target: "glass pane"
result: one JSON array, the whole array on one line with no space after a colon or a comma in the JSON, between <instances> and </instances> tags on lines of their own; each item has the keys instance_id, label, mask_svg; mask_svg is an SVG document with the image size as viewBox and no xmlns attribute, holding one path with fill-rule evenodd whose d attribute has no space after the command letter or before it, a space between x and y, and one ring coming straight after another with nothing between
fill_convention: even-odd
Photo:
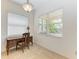
<instances>
[{"instance_id":1,"label":"glass pane","mask_svg":"<svg viewBox=\"0 0 79 59\"><path fill-rule=\"evenodd\" d=\"M62 19L54 19L56 20L51 20L50 24L49 25L49 32L52 33L60 33L60 29L62 28L62 21L61 23Z\"/></svg>"},{"instance_id":2,"label":"glass pane","mask_svg":"<svg viewBox=\"0 0 79 59\"><path fill-rule=\"evenodd\" d=\"M46 32L46 20L43 19L43 32Z\"/></svg>"},{"instance_id":3,"label":"glass pane","mask_svg":"<svg viewBox=\"0 0 79 59\"><path fill-rule=\"evenodd\" d=\"M39 32L42 32L42 25L39 25Z\"/></svg>"}]
</instances>

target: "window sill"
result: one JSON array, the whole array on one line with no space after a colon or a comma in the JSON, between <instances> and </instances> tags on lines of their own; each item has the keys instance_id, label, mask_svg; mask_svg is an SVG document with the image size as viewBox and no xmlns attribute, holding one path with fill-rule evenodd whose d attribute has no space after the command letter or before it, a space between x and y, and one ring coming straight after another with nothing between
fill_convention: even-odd
<instances>
[{"instance_id":1,"label":"window sill","mask_svg":"<svg viewBox=\"0 0 79 59\"><path fill-rule=\"evenodd\" d=\"M46 33L49 35L57 37L63 37L63 34L53 33Z\"/></svg>"},{"instance_id":2,"label":"window sill","mask_svg":"<svg viewBox=\"0 0 79 59\"><path fill-rule=\"evenodd\" d=\"M61 37L59 38L63 37L63 34L53 33L38 33L41 34L48 35L57 37Z\"/></svg>"}]
</instances>

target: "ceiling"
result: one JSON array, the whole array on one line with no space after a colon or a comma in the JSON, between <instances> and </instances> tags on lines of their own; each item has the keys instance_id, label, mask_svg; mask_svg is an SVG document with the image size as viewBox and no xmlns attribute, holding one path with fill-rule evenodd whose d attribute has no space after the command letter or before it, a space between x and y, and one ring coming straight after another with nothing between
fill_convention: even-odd
<instances>
[{"instance_id":1,"label":"ceiling","mask_svg":"<svg viewBox=\"0 0 79 59\"><path fill-rule=\"evenodd\" d=\"M61 8L63 3L62 2L65 0L61 0L61 3L60 1L60 0L29 0L31 4L32 4L34 9L40 14L40 13L44 14L42 13L46 13L50 11L54 11L53 10ZM27 2L27 0L13 0L11 1L15 2L19 4L23 4Z\"/></svg>"},{"instance_id":2,"label":"ceiling","mask_svg":"<svg viewBox=\"0 0 79 59\"><path fill-rule=\"evenodd\" d=\"M41 1L37 0L29 0L31 3L36 4L48 1L50 0L39 0ZM12 0L18 3L22 4L28 1L26 0Z\"/></svg>"},{"instance_id":3,"label":"ceiling","mask_svg":"<svg viewBox=\"0 0 79 59\"><path fill-rule=\"evenodd\" d=\"M29 3L33 3L31 4L35 6L33 7L39 7L40 5L44 5L44 4L52 1L47 0L28 0L31 2ZM27 0L11 0L14 2L21 4L23 4L27 2Z\"/></svg>"},{"instance_id":4,"label":"ceiling","mask_svg":"<svg viewBox=\"0 0 79 59\"><path fill-rule=\"evenodd\" d=\"M56 2L53 0L29 0L30 2L34 7L35 8L42 8L43 6L50 5L54 4ZM27 2L27 0L11 0L14 2L21 4L23 4Z\"/></svg>"}]
</instances>

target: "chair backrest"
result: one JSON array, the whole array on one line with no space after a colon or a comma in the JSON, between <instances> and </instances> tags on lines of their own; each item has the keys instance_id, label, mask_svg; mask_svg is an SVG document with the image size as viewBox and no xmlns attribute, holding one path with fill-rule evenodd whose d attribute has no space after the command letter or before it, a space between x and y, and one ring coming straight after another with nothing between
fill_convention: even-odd
<instances>
[{"instance_id":1,"label":"chair backrest","mask_svg":"<svg viewBox=\"0 0 79 59\"><path fill-rule=\"evenodd\" d=\"M23 33L23 37L29 37L30 35L30 33Z\"/></svg>"},{"instance_id":2,"label":"chair backrest","mask_svg":"<svg viewBox=\"0 0 79 59\"><path fill-rule=\"evenodd\" d=\"M25 42L28 43L29 40L28 40L30 36L30 33L23 33L23 37L25 38Z\"/></svg>"}]
</instances>

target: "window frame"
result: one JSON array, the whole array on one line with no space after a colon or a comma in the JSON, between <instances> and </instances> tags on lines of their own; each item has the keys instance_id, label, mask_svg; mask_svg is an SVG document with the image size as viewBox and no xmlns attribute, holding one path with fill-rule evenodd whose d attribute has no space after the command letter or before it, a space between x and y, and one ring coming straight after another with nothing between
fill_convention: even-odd
<instances>
[{"instance_id":1,"label":"window frame","mask_svg":"<svg viewBox=\"0 0 79 59\"><path fill-rule=\"evenodd\" d=\"M49 35L53 36L52 35L56 37L63 37L63 14L60 16L56 16L56 17L61 19L62 23L61 21L62 26L61 31L62 29L61 33L49 33L48 28L48 24L50 23L48 23L50 18L49 17L48 13L47 15L48 19L44 19L46 20L46 32L41 31L41 32L38 33L40 34L44 34ZM43 29L44 25L43 27L43 21L41 25ZM46 16L45 14L44 16ZM50 13L49 12L49 14L50 14ZM42 17L43 17L43 16L42 15ZM40 18L41 20L41 17ZM56 19L56 18L55 17L55 19Z\"/></svg>"}]
</instances>

